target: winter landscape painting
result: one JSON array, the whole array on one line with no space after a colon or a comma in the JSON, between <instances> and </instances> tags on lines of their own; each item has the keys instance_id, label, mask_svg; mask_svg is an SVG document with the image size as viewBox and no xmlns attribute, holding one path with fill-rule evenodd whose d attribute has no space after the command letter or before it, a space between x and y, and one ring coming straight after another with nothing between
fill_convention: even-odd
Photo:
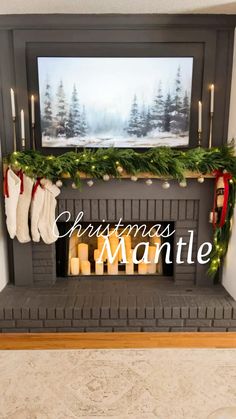
<instances>
[{"instance_id":1,"label":"winter landscape painting","mask_svg":"<svg viewBox=\"0 0 236 419\"><path fill-rule=\"evenodd\" d=\"M116 147L147 148L159 146L187 146L189 142L189 128L193 61L192 57L137 57L113 57L109 58L99 57L38 57L38 66L42 147Z\"/></svg>"}]
</instances>

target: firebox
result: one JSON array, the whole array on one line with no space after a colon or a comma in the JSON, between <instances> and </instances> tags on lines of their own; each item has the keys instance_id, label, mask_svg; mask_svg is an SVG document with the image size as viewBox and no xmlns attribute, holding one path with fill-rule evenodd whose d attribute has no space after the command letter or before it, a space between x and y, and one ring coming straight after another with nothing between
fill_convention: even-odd
<instances>
[{"instance_id":1,"label":"firebox","mask_svg":"<svg viewBox=\"0 0 236 419\"><path fill-rule=\"evenodd\" d=\"M166 260L173 260L174 235L174 222L148 223L136 223L128 222L122 223L122 227L117 227L116 223L88 223L84 222L80 224L80 228L73 229L71 225L62 222L58 224L60 236L56 244L56 269L57 277L75 277L79 278L94 277L136 277L143 276L168 277L173 276L173 263L166 263Z\"/></svg>"}]
</instances>

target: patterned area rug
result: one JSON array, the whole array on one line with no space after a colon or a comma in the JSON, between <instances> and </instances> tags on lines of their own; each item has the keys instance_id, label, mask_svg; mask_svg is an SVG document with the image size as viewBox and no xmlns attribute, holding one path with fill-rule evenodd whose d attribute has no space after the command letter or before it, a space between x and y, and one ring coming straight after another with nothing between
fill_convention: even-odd
<instances>
[{"instance_id":1,"label":"patterned area rug","mask_svg":"<svg viewBox=\"0 0 236 419\"><path fill-rule=\"evenodd\" d=\"M94 350L0 351L0 385L1 389L0 419L73 419L77 418L146 419L158 418L163 419L203 419L207 418L220 419L229 419L236 418L236 350L220 350L196 349L192 350L150 349L146 350Z\"/></svg>"}]
</instances>

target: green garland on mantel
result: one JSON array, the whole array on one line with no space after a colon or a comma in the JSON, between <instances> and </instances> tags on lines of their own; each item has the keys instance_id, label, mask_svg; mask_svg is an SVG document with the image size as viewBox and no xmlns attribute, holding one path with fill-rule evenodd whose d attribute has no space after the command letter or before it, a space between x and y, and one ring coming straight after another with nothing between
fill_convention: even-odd
<instances>
[{"instance_id":1,"label":"green garland on mantel","mask_svg":"<svg viewBox=\"0 0 236 419\"><path fill-rule=\"evenodd\" d=\"M225 225L221 228L214 229L213 248L211 255L209 274L214 277L218 270L224 257L227 252L231 230L231 221L235 205L236 189L236 158L233 145L209 149L201 148L189 149L185 151L179 150L167 147L159 147L150 149L142 153L137 152L132 149L117 149L113 148L103 149L87 149L78 152L70 151L58 156L50 155L44 155L37 151L30 150L14 152L4 159L4 162L16 170L23 170L28 176L36 178L45 178L56 181L67 176L71 178L78 188L81 183L80 173L83 173L89 177L101 179L106 175L116 178L121 178L121 167L127 175L138 177L141 173L148 173L166 179L175 179L179 181L183 181L187 172L196 172L203 175L211 174L215 171L224 171L229 172L232 176L229 186L229 195L227 215Z\"/></svg>"}]
</instances>

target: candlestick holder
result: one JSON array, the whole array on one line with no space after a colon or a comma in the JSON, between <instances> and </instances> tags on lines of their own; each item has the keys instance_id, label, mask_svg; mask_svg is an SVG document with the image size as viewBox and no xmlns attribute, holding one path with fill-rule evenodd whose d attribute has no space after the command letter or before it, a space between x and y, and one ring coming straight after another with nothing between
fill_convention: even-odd
<instances>
[{"instance_id":1,"label":"candlestick holder","mask_svg":"<svg viewBox=\"0 0 236 419\"><path fill-rule=\"evenodd\" d=\"M210 112L210 121L209 136L209 142L208 147L209 149L212 148L212 139L213 123L213 117L214 113L212 112Z\"/></svg>"},{"instance_id":2,"label":"candlestick holder","mask_svg":"<svg viewBox=\"0 0 236 419\"><path fill-rule=\"evenodd\" d=\"M16 132L16 117L12 117L13 125L13 151L15 152L17 151L17 147Z\"/></svg>"},{"instance_id":3,"label":"candlestick holder","mask_svg":"<svg viewBox=\"0 0 236 419\"><path fill-rule=\"evenodd\" d=\"M198 129L198 147L201 147L202 143L202 131L199 131Z\"/></svg>"},{"instance_id":4,"label":"candlestick holder","mask_svg":"<svg viewBox=\"0 0 236 419\"><path fill-rule=\"evenodd\" d=\"M33 123L31 124L32 138L32 147L35 152L36 147L35 140L35 123Z\"/></svg>"},{"instance_id":5,"label":"candlestick holder","mask_svg":"<svg viewBox=\"0 0 236 419\"><path fill-rule=\"evenodd\" d=\"M25 149L25 138L22 138L21 141L22 151L26 150Z\"/></svg>"}]
</instances>

